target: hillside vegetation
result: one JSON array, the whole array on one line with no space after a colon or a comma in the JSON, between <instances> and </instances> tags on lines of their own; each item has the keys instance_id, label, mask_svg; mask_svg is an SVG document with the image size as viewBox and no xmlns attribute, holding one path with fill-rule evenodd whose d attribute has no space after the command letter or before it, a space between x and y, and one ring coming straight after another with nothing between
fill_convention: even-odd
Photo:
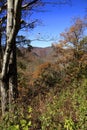
<instances>
[{"instance_id":1,"label":"hillside vegetation","mask_svg":"<svg viewBox=\"0 0 87 130\"><path fill-rule=\"evenodd\" d=\"M34 48L30 53L26 48L22 48L18 49L17 54L18 77L18 81L19 97L16 104L13 104L13 108L15 112L9 115L9 113L5 116L3 120L1 118L0 126L0 130L87 130L87 50L87 46L86 37L78 42L78 44L77 44L75 35L73 35L73 31L77 30L73 28L69 30L72 35L74 38L67 36L67 40L65 39L58 44L54 45L51 46L53 47L43 48ZM66 47L66 42L70 41L70 37L71 39L71 44L73 41L73 45L71 47L67 46ZM63 33L62 36L66 37L66 33Z\"/></svg>"},{"instance_id":2,"label":"hillside vegetation","mask_svg":"<svg viewBox=\"0 0 87 130\"><path fill-rule=\"evenodd\" d=\"M1 126L1 129L6 130L10 130L10 127L15 129L13 130L29 130L81 130L86 130L87 128L87 60L82 59L82 61L76 60L78 59L73 59L71 55L71 51L67 50L63 50L64 57L61 52L56 57L57 53L55 51L55 55L48 53L47 58L43 59L41 54L39 57L37 52L37 54L34 53L34 49L32 52L26 52L26 53L22 50L20 50L21 56L19 54L18 59L18 71L19 93L19 97L18 102L16 105L17 113L8 119L6 116L5 121ZM52 53L54 54L54 48ZM54 61L54 55L56 60ZM39 52L39 48L37 48L38 50ZM57 46L56 49L58 50ZM69 55L70 52L70 57ZM66 57L68 56L69 58Z\"/></svg>"}]
</instances>

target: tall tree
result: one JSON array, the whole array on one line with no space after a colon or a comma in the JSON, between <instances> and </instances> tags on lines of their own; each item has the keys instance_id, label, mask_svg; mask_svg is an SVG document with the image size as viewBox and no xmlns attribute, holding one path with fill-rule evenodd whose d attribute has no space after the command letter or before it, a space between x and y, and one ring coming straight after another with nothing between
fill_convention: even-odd
<instances>
[{"instance_id":1,"label":"tall tree","mask_svg":"<svg viewBox=\"0 0 87 130\"><path fill-rule=\"evenodd\" d=\"M6 34L7 38L6 43L6 47L3 59L2 69L1 78L1 95L2 111L3 116L5 112L7 107L7 97L8 84L9 82L9 87L10 99L9 97L10 101L13 96L13 91L12 80L10 80L11 75L12 71L14 68L11 67L11 63L10 65L9 63L14 61L9 61L14 59L12 58L14 58L12 53L13 53L17 52L15 50L15 41L14 43L17 34L20 28L21 14L21 10L22 0L16 0L14 3L14 0L8 0L7 3L7 12L8 10L7 17L7 29Z\"/></svg>"},{"instance_id":2,"label":"tall tree","mask_svg":"<svg viewBox=\"0 0 87 130\"><path fill-rule=\"evenodd\" d=\"M17 73L16 56L16 37L22 25L25 25L24 28L26 25L26 21L22 20L23 14L27 12L27 10L31 11L33 7L37 7L38 4L41 5L41 3L48 4L64 4L69 0L66 0L66 2L62 0L61 1L57 0L57 2L50 2L48 1L44 2L44 0L11 0L1 0L0 3L0 14L1 12L0 21L0 29L2 33L3 30L1 30L2 28L2 23L4 28L5 27L7 28L5 29L6 35L6 42L5 49L3 57L2 67L1 72L1 78L0 76L1 82L1 101L2 111L2 115L4 115L6 110L7 110L7 106L8 100L7 101L8 97L7 99L8 89L9 91L9 104L11 105L13 100L15 100L18 95L17 84ZM0 40L2 37L1 33L0 32ZM0 47L1 45L1 40L0 41ZM7 21L7 25L6 23ZM30 25L29 23L28 25Z\"/></svg>"}]
</instances>

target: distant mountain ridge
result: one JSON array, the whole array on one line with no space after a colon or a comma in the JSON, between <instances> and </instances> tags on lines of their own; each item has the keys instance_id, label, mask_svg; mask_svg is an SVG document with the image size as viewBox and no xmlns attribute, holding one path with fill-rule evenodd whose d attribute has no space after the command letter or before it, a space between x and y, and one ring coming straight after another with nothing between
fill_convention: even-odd
<instances>
[{"instance_id":1,"label":"distant mountain ridge","mask_svg":"<svg viewBox=\"0 0 87 130\"><path fill-rule=\"evenodd\" d=\"M50 62L48 61L52 62L56 60L56 57L54 56L55 52L54 48L52 46L48 47L43 47L45 48L39 47L32 47L34 48L30 51L32 52L28 51L28 48L23 48L25 47L19 48L20 57L21 56L26 57L28 59L33 59L33 61L36 60L41 60L42 61L43 60L45 62Z\"/></svg>"},{"instance_id":2,"label":"distant mountain ridge","mask_svg":"<svg viewBox=\"0 0 87 130\"><path fill-rule=\"evenodd\" d=\"M51 47L47 47L43 48L39 47L33 47L32 52L39 56L40 57L46 57L52 53L53 52L53 48Z\"/></svg>"}]
</instances>

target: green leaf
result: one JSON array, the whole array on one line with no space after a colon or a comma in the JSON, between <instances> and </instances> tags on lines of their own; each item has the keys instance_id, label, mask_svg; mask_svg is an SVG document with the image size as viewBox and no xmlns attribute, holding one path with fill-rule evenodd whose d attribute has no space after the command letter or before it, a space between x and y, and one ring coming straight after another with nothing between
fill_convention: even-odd
<instances>
[{"instance_id":1,"label":"green leaf","mask_svg":"<svg viewBox=\"0 0 87 130\"><path fill-rule=\"evenodd\" d=\"M22 129L25 130L29 130L28 126L26 126Z\"/></svg>"},{"instance_id":2,"label":"green leaf","mask_svg":"<svg viewBox=\"0 0 87 130\"><path fill-rule=\"evenodd\" d=\"M31 121L28 121L30 122L26 125L31 126Z\"/></svg>"},{"instance_id":3,"label":"green leaf","mask_svg":"<svg viewBox=\"0 0 87 130\"><path fill-rule=\"evenodd\" d=\"M19 125L13 125L15 126L9 126L11 127L7 129L11 130L19 130Z\"/></svg>"},{"instance_id":4,"label":"green leaf","mask_svg":"<svg viewBox=\"0 0 87 130\"><path fill-rule=\"evenodd\" d=\"M23 119L19 121L21 122L20 123L22 127L26 126L27 122L27 121Z\"/></svg>"}]
</instances>

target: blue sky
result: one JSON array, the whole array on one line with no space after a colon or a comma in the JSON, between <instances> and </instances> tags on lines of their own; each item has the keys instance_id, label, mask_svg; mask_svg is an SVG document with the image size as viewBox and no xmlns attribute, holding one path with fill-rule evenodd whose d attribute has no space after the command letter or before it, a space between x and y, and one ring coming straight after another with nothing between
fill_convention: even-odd
<instances>
[{"instance_id":1,"label":"blue sky","mask_svg":"<svg viewBox=\"0 0 87 130\"><path fill-rule=\"evenodd\" d=\"M60 33L64 31L66 29L64 28L70 27L71 24L72 26L72 18L75 17L79 17L83 18L86 14L87 2L87 0L72 0L72 5L58 5L54 6L48 5L44 7L40 8L43 10L47 10L44 12L38 12L33 14L32 17L33 18L34 18L38 19L42 21L42 24L39 25L32 30L28 31L25 32L27 38L31 39L31 40L39 38L40 39L44 39L41 41L36 40L31 42L32 47L33 46L40 47L46 47L51 46L52 43L58 42L58 41L60 37Z\"/></svg>"}]
</instances>

